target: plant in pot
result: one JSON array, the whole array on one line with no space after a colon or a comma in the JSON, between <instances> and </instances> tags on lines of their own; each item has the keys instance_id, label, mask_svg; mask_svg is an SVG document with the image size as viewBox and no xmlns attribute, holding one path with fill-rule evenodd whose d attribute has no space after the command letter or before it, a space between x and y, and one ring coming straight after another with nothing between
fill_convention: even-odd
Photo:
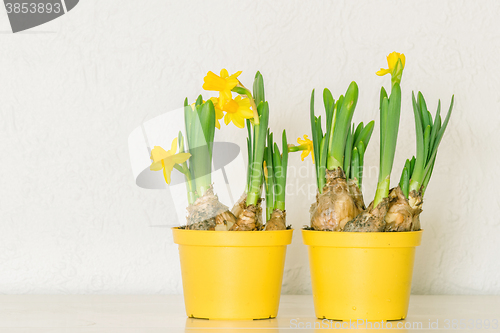
<instances>
[{"instance_id":1,"label":"plant in pot","mask_svg":"<svg viewBox=\"0 0 500 333\"><path fill-rule=\"evenodd\" d=\"M268 132L269 106L264 97L264 85L262 76L259 72L255 77L253 93L237 79L241 71L230 76L224 68L219 75L209 72L205 78L204 90L219 91L219 96L204 101L201 95L191 106L186 100L184 104L186 145L182 131L174 141L170 152L155 146L151 154L152 170L163 170L168 185L173 168L184 174L189 204L187 208L187 225L173 229L174 241L179 247L186 313L189 317L211 319L260 319L277 317L286 250L286 246L290 244L293 230L272 220L263 224L261 214L264 154L271 150L266 147ZM248 155L247 186L244 194L231 210L219 201L213 190L211 175L215 129L220 128L219 121L222 117L227 126L231 122L240 128L248 127ZM287 151L281 156L275 146L273 160L286 165ZM279 207L284 215L284 190ZM284 187L286 180L286 176L276 177ZM175 153L177 145L180 153Z\"/></svg>"},{"instance_id":2,"label":"plant in pot","mask_svg":"<svg viewBox=\"0 0 500 333\"><path fill-rule=\"evenodd\" d=\"M378 183L374 200L365 208L361 187L363 174L364 154L371 136L374 123L370 122L366 125L351 126L352 115L357 104L358 90L355 82L351 83L345 95L334 101L330 92L326 88L323 96L326 115L326 132L323 136L321 118L314 115L314 90L311 100L311 124L318 190L316 201L311 207L311 225L302 231L304 243L308 246L315 311L317 317L339 320L359 319L374 320L397 320L406 318L408 308L415 249L420 243L422 233L419 217L422 210L423 194L429 182L435 162L438 147L448 123L453 104L453 98L446 119L441 125L440 102L434 121L427 108L422 94L418 93L418 102L413 96L413 106L417 139L417 157L406 161L398 186L390 189L390 176L393 166L399 126L401 107L401 91L400 84L405 61L404 55L394 52L387 57L389 69L381 69L377 75L392 74L390 96L382 86L380 96L380 158Z\"/></svg>"}]
</instances>

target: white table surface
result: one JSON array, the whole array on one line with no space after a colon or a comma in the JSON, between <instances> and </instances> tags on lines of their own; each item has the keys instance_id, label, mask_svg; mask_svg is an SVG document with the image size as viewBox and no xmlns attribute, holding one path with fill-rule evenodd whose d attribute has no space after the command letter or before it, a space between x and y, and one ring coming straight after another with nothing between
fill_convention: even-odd
<instances>
[{"instance_id":1,"label":"white table surface","mask_svg":"<svg viewBox=\"0 0 500 333\"><path fill-rule=\"evenodd\" d=\"M129 333L212 332L295 332L299 326L315 325L324 329L305 329L300 332L327 332L329 327L333 331L335 327L339 328L342 322L322 322L314 317L312 295L282 295L278 317L274 319L250 321L218 321L191 319L185 315L182 295L39 295L0 295L0 333L30 332L51 333L72 332L112 333L116 332ZM422 332L431 331L429 327L430 323L437 323L440 331L462 331L452 327L454 319L472 328L468 332L500 332L500 296L420 296L416 295L411 297L408 318L404 321L389 322L392 326L391 330L387 329L387 322L384 331L401 332ZM357 332L368 331L365 325L359 325ZM381 331L374 322L371 332ZM408 329L396 329L398 324L413 328ZM484 328L488 319L490 324L490 329ZM496 319L497 329L493 328Z\"/></svg>"}]
</instances>

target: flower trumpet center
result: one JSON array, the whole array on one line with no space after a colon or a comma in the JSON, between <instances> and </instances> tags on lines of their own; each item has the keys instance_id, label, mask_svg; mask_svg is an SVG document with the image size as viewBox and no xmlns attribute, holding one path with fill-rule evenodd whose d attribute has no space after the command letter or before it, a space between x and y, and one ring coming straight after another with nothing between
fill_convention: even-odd
<instances>
[{"instance_id":1,"label":"flower trumpet center","mask_svg":"<svg viewBox=\"0 0 500 333\"><path fill-rule=\"evenodd\" d=\"M228 113L237 113L239 106L237 102L234 100L232 99L228 101L224 107L224 111L225 111Z\"/></svg>"}]
</instances>

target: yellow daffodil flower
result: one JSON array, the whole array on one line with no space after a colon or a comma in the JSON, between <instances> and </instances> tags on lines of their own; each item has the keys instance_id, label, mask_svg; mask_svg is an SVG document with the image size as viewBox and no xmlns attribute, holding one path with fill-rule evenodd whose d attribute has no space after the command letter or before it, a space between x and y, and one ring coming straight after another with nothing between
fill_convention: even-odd
<instances>
[{"instance_id":1,"label":"yellow daffodil flower","mask_svg":"<svg viewBox=\"0 0 500 333\"><path fill-rule=\"evenodd\" d=\"M300 146L299 145L299 150L302 150L301 156L302 162L311 152L311 156L314 164L314 153L313 144L312 140L308 139L308 135L304 135L304 139L299 138L298 137L297 142Z\"/></svg>"},{"instance_id":2,"label":"yellow daffodil flower","mask_svg":"<svg viewBox=\"0 0 500 333\"><path fill-rule=\"evenodd\" d=\"M220 129L220 125L219 120L223 118L223 111L219 106L219 99L215 97L211 97L210 99L214 105L216 118L216 122L215 126L219 129Z\"/></svg>"},{"instance_id":3,"label":"yellow daffodil flower","mask_svg":"<svg viewBox=\"0 0 500 333\"><path fill-rule=\"evenodd\" d=\"M177 148L177 137L172 141L171 150L165 151L161 146L155 146L151 152L151 157L152 163L149 169L155 171L163 170L164 177L167 184L170 184L171 178L171 173L175 165L183 163L188 160L191 154L187 153L182 153L176 154Z\"/></svg>"},{"instance_id":4,"label":"yellow daffodil flower","mask_svg":"<svg viewBox=\"0 0 500 333\"><path fill-rule=\"evenodd\" d=\"M217 98L215 97L211 97L210 99L212 102L214 106L216 119L216 123L215 124L216 128L220 129L220 125L219 120L223 118L223 111L219 108L218 103L219 103ZM197 103L192 103L191 106L192 109L195 110L196 104ZM203 100L202 103L203 103L207 102Z\"/></svg>"},{"instance_id":5,"label":"yellow daffodil flower","mask_svg":"<svg viewBox=\"0 0 500 333\"><path fill-rule=\"evenodd\" d=\"M219 108L222 109L225 104L232 99L232 95L231 90L239 84L237 77L243 72L239 71L229 76L227 69L222 69L219 76L214 73L210 71L207 74L204 79L203 89L211 91L219 91L219 98L218 100L219 104Z\"/></svg>"},{"instance_id":6,"label":"yellow daffodil flower","mask_svg":"<svg viewBox=\"0 0 500 333\"><path fill-rule=\"evenodd\" d=\"M235 98L228 101L224 106L222 110L226 112L224 119L225 124L228 125L232 121L236 126L240 128L244 128L245 124L245 119L249 119L253 117L253 112L251 109L250 99L246 98L242 98L240 95Z\"/></svg>"},{"instance_id":7,"label":"yellow daffodil flower","mask_svg":"<svg viewBox=\"0 0 500 333\"><path fill-rule=\"evenodd\" d=\"M401 62L404 69L405 63L405 55L401 53L401 54L397 52L391 52L387 57L388 67L390 68L386 69L381 68L380 70L376 72L377 75L382 76L390 73L393 74L393 72L399 59L401 59Z\"/></svg>"}]
</instances>

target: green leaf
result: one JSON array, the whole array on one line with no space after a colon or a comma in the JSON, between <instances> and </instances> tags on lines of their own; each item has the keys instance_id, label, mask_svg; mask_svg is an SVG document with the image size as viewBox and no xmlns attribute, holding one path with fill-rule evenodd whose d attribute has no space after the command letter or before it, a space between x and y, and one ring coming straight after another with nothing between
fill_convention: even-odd
<instances>
[{"instance_id":1,"label":"green leaf","mask_svg":"<svg viewBox=\"0 0 500 333\"><path fill-rule=\"evenodd\" d=\"M424 133L423 129L422 120L419 108L414 95L412 92L412 99L414 115L415 122L416 136L416 143L417 149L416 160L411 179L413 184L411 186L410 190L414 190L419 191L421 183L423 179L424 175L424 170L426 158L425 154L424 139Z\"/></svg>"},{"instance_id":2,"label":"green leaf","mask_svg":"<svg viewBox=\"0 0 500 333\"><path fill-rule=\"evenodd\" d=\"M359 169L357 172L356 178L358 179L358 185L361 189L362 184L362 180L364 171L364 163L365 145L363 141L360 141L357 146L356 148L357 148L359 156Z\"/></svg>"},{"instance_id":3,"label":"green leaf","mask_svg":"<svg viewBox=\"0 0 500 333\"><path fill-rule=\"evenodd\" d=\"M201 94L200 94L197 99L195 103L195 107L197 107L203 104L203 98Z\"/></svg>"},{"instance_id":4,"label":"green leaf","mask_svg":"<svg viewBox=\"0 0 500 333\"><path fill-rule=\"evenodd\" d=\"M402 173L400 180L399 185L405 197L408 198L409 192L409 171L407 167L404 167Z\"/></svg>"},{"instance_id":5,"label":"green leaf","mask_svg":"<svg viewBox=\"0 0 500 333\"><path fill-rule=\"evenodd\" d=\"M387 128L388 126L387 122L388 116L388 112L389 102L388 98L384 98L381 105L380 114L380 157L379 176L380 179L382 170L382 165L384 158L385 154L385 150L387 149L385 141L386 141L386 134L388 130Z\"/></svg>"},{"instance_id":6,"label":"green leaf","mask_svg":"<svg viewBox=\"0 0 500 333\"><path fill-rule=\"evenodd\" d=\"M269 107L267 102L261 102L258 107L259 119L259 124L253 126L254 131L253 158L251 178L249 183L246 204L249 205L256 205L258 200L260 197L261 187L263 178L262 173L262 168L264 149L266 145L266 138L268 130Z\"/></svg>"},{"instance_id":7,"label":"green leaf","mask_svg":"<svg viewBox=\"0 0 500 333\"><path fill-rule=\"evenodd\" d=\"M438 106L435 119L432 128L430 136L430 143L429 148L430 146L429 152L427 158L429 158L434 148L434 144L437 136L437 134L441 126L441 120L440 116L441 104L440 99L438 102Z\"/></svg>"},{"instance_id":8,"label":"green leaf","mask_svg":"<svg viewBox=\"0 0 500 333\"><path fill-rule=\"evenodd\" d=\"M264 152L264 160L266 165L267 177L266 177L264 172L265 181L266 199L266 222L270 219L272 211L274 210L274 202L275 202L273 190L274 186L273 167L272 155L270 151L269 147L265 147Z\"/></svg>"},{"instance_id":9,"label":"green leaf","mask_svg":"<svg viewBox=\"0 0 500 333\"><path fill-rule=\"evenodd\" d=\"M283 176L283 186L286 186L287 173L288 161L288 146L287 141L286 132L287 131L283 130L282 139L282 151L283 149L282 156L282 166L284 175Z\"/></svg>"},{"instance_id":10,"label":"green leaf","mask_svg":"<svg viewBox=\"0 0 500 333\"><path fill-rule=\"evenodd\" d=\"M327 142L327 136L324 136L321 142L320 149L321 154L320 155L319 165L317 166L318 174L318 189L320 193L323 193L323 189L326 183L326 171L327 149L328 149Z\"/></svg>"},{"instance_id":11,"label":"green leaf","mask_svg":"<svg viewBox=\"0 0 500 333\"><path fill-rule=\"evenodd\" d=\"M382 141L384 145L383 152L383 156L380 168L381 172L379 175L379 182L389 177L392 170L397 141L399 125L401 104L401 91L398 81L393 84L387 108L385 121L386 123L383 134L384 140Z\"/></svg>"},{"instance_id":12,"label":"green leaf","mask_svg":"<svg viewBox=\"0 0 500 333\"><path fill-rule=\"evenodd\" d=\"M318 116L316 119L316 129L318 132L318 138L321 140L323 138L324 134L322 129L322 125L321 116Z\"/></svg>"},{"instance_id":13,"label":"green leaf","mask_svg":"<svg viewBox=\"0 0 500 333\"><path fill-rule=\"evenodd\" d=\"M259 71L258 71L255 76L253 87L253 96L254 100L257 105L261 102L265 102L265 97L264 86L263 77Z\"/></svg>"},{"instance_id":14,"label":"green leaf","mask_svg":"<svg viewBox=\"0 0 500 333\"><path fill-rule=\"evenodd\" d=\"M371 137L374 127L374 121L370 121L361 131L354 142L354 146L358 146L359 142L364 142L366 148L371 138Z\"/></svg>"},{"instance_id":15,"label":"green leaf","mask_svg":"<svg viewBox=\"0 0 500 333\"><path fill-rule=\"evenodd\" d=\"M281 181L284 175L283 172L284 171L280 168L282 167L282 163L281 154L278 146L277 143L274 143L273 158L273 164L275 172L276 183L281 183Z\"/></svg>"},{"instance_id":16,"label":"green leaf","mask_svg":"<svg viewBox=\"0 0 500 333\"><path fill-rule=\"evenodd\" d=\"M330 148L328 152L327 168L330 170L343 166L343 158L348 132L351 128L351 122L358 98L358 87L355 81L352 81L347 90L339 113L338 113L334 128L333 141L329 143Z\"/></svg>"},{"instance_id":17,"label":"green leaf","mask_svg":"<svg viewBox=\"0 0 500 333\"><path fill-rule=\"evenodd\" d=\"M427 158L429 154L430 137L431 127L430 125L427 125L424 132L424 154L425 160L426 158L425 164L427 164Z\"/></svg>"},{"instance_id":18,"label":"green leaf","mask_svg":"<svg viewBox=\"0 0 500 333\"><path fill-rule=\"evenodd\" d=\"M360 122L356 128L353 135L353 142L355 143L361 141L356 139L358 139L360 134L364 127L364 126L363 122Z\"/></svg>"},{"instance_id":19,"label":"green leaf","mask_svg":"<svg viewBox=\"0 0 500 333\"><path fill-rule=\"evenodd\" d=\"M325 88L323 92L323 98L326 116L326 128L327 130L331 127L333 112L335 101L329 89Z\"/></svg>"},{"instance_id":20,"label":"green leaf","mask_svg":"<svg viewBox=\"0 0 500 333\"><path fill-rule=\"evenodd\" d=\"M310 105L310 117L311 129L314 155L316 170L317 180L319 176L318 164L319 166L319 146L321 142L318 136L316 128L316 118L314 112L314 88L312 91ZM319 184L318 182L318 186L319 188Z\"/></svg>"},{"instance_id":21,"label":"green leaf","mask_svg":"<svg viewBox=\"0 0 500 333\"><path fill-rule=\"evenodd\" d=\"M430 160L434 160L437 154L437 151L440 143L445 131L449 121L452 111L454 103L454 96L453 94L451 101L449 109L446 117L441 128L440 129L437 135L432 154L429 159ZM432 167L430 162L426 167L425 172L426 175L430 170Z\"/></svg>"},{"instance_id":22,"label":"green leaf","mask_svg":"<svg viewBox=\"0 0 500 333\"><path fill-rule=\"evenodd\" d=\"M345 152L343 164L343 169L347 180L352 178L350 173L351 169L351 157L353 146L353 137L352 133L354 130L354 123L353 125L353 129L348 131L345 147Z\"/></svg>"},{"instance_id":23,"label":"green leaf","mask_svg":"<svg viewBox=\"0 0 500 333\"><path fill-rule=\"evenodd\" d=\"M380 98L379 108L381 109L382 107L383 102L384 98L385 98L389 99L388 95L384 87L381 87Z\"/></svg>"},{"instance_id":24,"label":"green leaf","mask_svg":"<svg viewBox=\"0 0 500 333\"><path fill-rule=\"evenodd\" d=\"M360 182L359 181L360 178L361 168L360 160L358 150L356 147L352 150L352 175L351 179L356 179L358 182L357 181L358 186L360 186Z\"/></svg>"}]
</instances>

